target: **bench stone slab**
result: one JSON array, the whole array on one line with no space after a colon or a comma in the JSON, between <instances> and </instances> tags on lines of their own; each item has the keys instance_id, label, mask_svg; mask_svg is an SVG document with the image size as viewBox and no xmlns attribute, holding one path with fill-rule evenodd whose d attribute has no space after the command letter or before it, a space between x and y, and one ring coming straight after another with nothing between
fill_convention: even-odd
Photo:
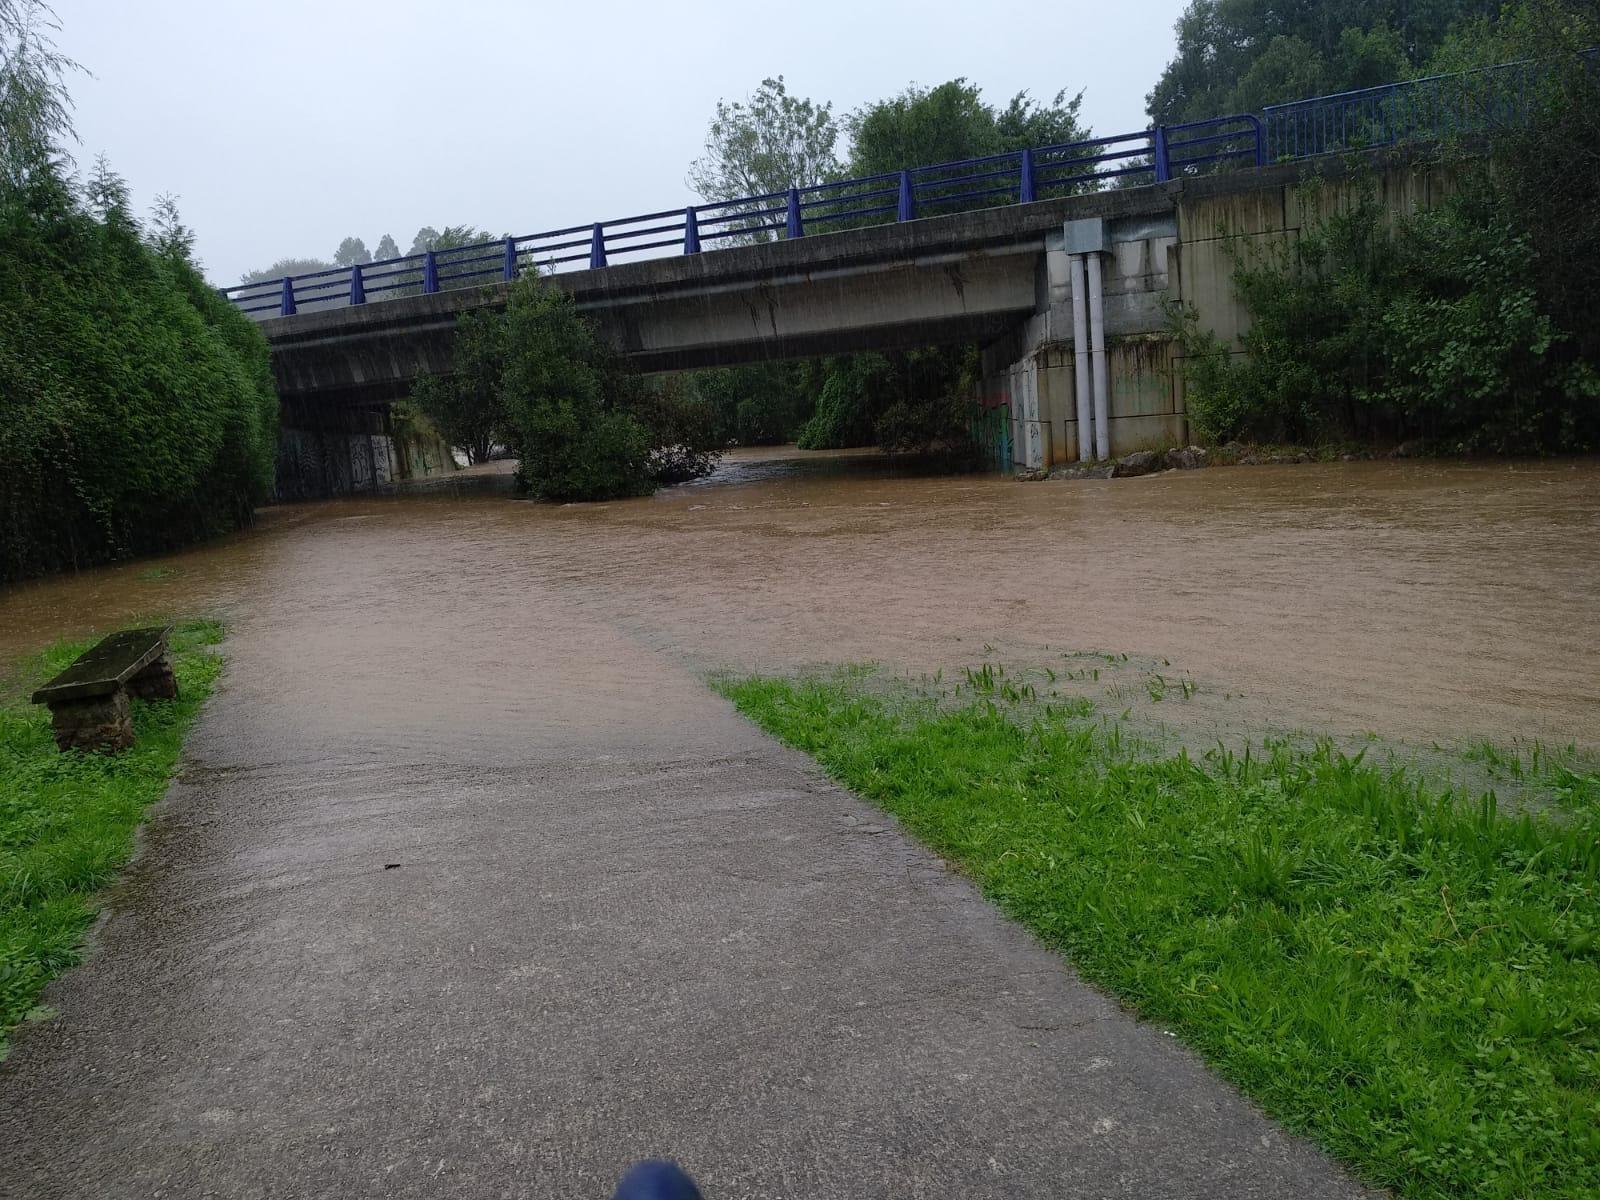
<instances>
[{"instance_id":1,"label":"bench stone slab","mask_svg":"<svg viewBox=\"0 0 1600 1200\"><path fill-rule=\"evenodd\" d=\"M149 700L174 699L179 695L167 645L170 626L121 631L104 639L34 693L31 701L48 705L58 749L100 750L114 753L127 748L134 741L129 705L129 695Z\"/></svg>"}]
</instances>

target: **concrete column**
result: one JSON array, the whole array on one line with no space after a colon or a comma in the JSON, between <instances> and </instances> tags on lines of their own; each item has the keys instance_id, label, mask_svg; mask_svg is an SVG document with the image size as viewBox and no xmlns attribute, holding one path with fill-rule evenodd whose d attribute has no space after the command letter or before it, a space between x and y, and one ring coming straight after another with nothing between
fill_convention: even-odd
<instances>
[{"instance_id":1,"label":"concrete column","mask_svg":"<svg viewBox=\"0 0 1600 1200\"><path fill-rule=\"evenodd\" d=\"M1028 470L1037 470L1047 467L1045 433L1041 419L1039 396L1038 363L1036 357L1031 355L1014 366L1013 403L1017 409L1022 424L1022 463Z\"/></svg>"},{"instance_id":2,"label":"concrete column","mask_svg":"<svg viewBox=\"0 0 1600 1200\"><path fill-rule=\"evenodd\" d=\"M1091 405L1090 363L1085 270L1083 254L1071 255L1071 287L1074 342L1075 401L1076 423L1079 461L1088 462L1093 456L1093 425Z\"/></svg>"},{"instance_id":3,"label":"concrete column","mask_svg":"<svg viewBox=\"0 0 1600 1200\"><path fill-rule=\"evenodd\" d=\"M1087 254L1090 343L1092 361L1095 445L1096 458L1103 460L1110 457L1109 405L1107 367L1105 348L1102 268L1099 253Z\"/></svg>"},{"instance_id":4,"label":"concrete column","mask_svg":"<svg viewBox=\"0 0 1600 1200\"><path fill-rule=\"evenodd\" d=\"M1011 461L1009 466L1013 468L1025 462L1023 431L1023 423L1021 417L1015 363L1006 367L1003 375L1005 396L1010 428Z\"/></svg>"}]
</instances>

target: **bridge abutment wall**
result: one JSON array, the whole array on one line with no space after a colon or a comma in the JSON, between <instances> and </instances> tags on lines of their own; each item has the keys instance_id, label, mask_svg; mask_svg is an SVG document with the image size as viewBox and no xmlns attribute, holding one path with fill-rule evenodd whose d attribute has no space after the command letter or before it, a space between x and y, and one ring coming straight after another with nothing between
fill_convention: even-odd
<instances>
[{"instance_id":1,"label":"bridge abutment wall","mask_svg":"<svg viewBox=\"0 0 1600 1200\"><path fill-rule=\"evenodd\" d=\"M1107 216L1102 264L1110 455L1186 444L1190 435L1185 411L1183 354L1172 327L1177 305L1194 312L1198 327L1216 334L1238 354L1251 318L1232 287L1237 257L1297 239L1305 226L1346 208L1370 190L1384 209L1396 217L1438 204L1457 186L1455 173L1438 167L1397 161L1374 173L1334 171L1317 180L1301 169L1237 173L1187 181L1173 190L1167 211ZM1050 469L1080 460L1071 284L1064 233L1049 233L1037 268L1037 310L983 349L982 393L988 403L1003 400L1010 407L1013 465L1021 469Z\"/></svg>"}]
</instances>

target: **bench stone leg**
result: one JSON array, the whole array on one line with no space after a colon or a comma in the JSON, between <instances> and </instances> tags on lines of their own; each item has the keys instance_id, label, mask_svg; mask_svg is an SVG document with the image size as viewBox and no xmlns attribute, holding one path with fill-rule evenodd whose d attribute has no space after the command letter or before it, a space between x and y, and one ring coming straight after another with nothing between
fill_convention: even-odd
<instances>
[{"instance_id":1,"label":"bench stone leg","mask_svg":"<svg viewBox=\"0 0 1600 1200\"><path fill-rule=\"evenodd\" d=\"M173 700L178 698L178 688L169 654L164 654L129 680L128 689L133 696L147 700Z\"/></svg>"},{"instance_id":2,"label":"bench stone leg","mask_svg":"<svg viewBox=\"0 0 1600 1200\"><path fill-rule=\"evenodd\" d=\"M111 695L57 703L50 706L54 736L59 749L64 752L72 749L102 751L116 753L129 747L134 739L127 691L119 689Z\"/></svg>"}]
</instances>

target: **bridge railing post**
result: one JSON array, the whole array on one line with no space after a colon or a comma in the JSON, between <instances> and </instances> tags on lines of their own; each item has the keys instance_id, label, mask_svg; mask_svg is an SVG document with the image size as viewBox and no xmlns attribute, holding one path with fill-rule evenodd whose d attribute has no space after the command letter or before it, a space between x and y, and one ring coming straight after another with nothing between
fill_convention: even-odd
<instances>
[{"instance_id":1,"label":"bridge railing post","mask_svg":"<svg viewBox=\"0 0 1600 1200\"><path fill-rule=\"evenodd\" d=\"M597 269L604 268L607 264L604 233L602 224L597 222L593 227L591 243L590 264L590 269Z\"/></svg>"},{"instance_id":2,"label":"bridge railing post","mask_svg":"<svg viewBox=\"0 0 1600 1200\"><path fill-rule=\"evenodd\" d=\"M684 255L698 254L701 249L695 208L691 205L685 209L684 242Z\"/></svg>"},{"instance_id":3,"label":"bridge railing post","mask_svg":"<svg viewBox=\"0 0 1600 1200\"><path fill-rule=\"evenodd\" d=\"M353 306L362 305L366 303L364 287L362 264L356 262L352 267L349 298L349 304Z\"/></svg>"},{"instance_id":4,"label":"bridge railing post","mask_svg":"<svg viewBox=\"0 0 1600 1200\"><path fill-rule=\"evenodd\" d=\"M787 204L786 237L790 239L803 237L803 228L798 189L792 186L788 191Z\"/></svg>"},{"instance_id":5,"label":"bridge railing post","mask_svg":"<svg viewBox=\"0 0 1600 1200\"><path fill-rule=\"evenodd\" d=\"M285 316L295 315L296 309L293 280L292 276L285 276L282 281L282 286L280 304L280 315Z\"/></svg>"},{"instance_id":6,"label":"bridge railing post","mask_svg":"<svg viewBox=\"0 0 1600 1200\"><path fill-rule=\"evenodd\" d=\"M897 208L897 221L904 222L915 219L915 198L910 170L900 170L899 189Z\"/></svg>"},{"instance_id":7,"label":"bridge railing post","mask_svg":"<svg viewBox=\"0 0 1600 1200\"><path fill-rule=\"evenodd\" d=\"M518 273L518 257L515 239L509 237L505 239L504 248L503 277L505 281L510 282L516 280Z\"/></svg>"},{"instance_id":8,"label":"bridge railing post","mask_svg":"<svg viewBox=\"0 0 1600 1200\"><path fill-rule=\"evenodd\" d=\"M1152 132L1152 155L1156 182L1165 182L1171 179L1170 159L1165 127L1157 125Z\"/></svg>"},{"instance_id":9,"label":"bridge railing post","mask_svg":"<svg viewBox=\"0 0 1600 1200\"><path fill-rule=\"evenodd\" d=\"M423 268L423 294L433 294L439 291L436 260L434 251L429 250L424 253Z\"/></svg>"},{"instance_id":10,"label":"bridge railing post","mask_svg":"<svg viewBox=\"0 0 1600 1200\"><path fill-rule=\"evenodd\" d=\"M1032 203L1035 199L1035 171L1032 149L1024 149L1021 153L1019 197L1019 203Z\"/></svg>"}]
</instances>

